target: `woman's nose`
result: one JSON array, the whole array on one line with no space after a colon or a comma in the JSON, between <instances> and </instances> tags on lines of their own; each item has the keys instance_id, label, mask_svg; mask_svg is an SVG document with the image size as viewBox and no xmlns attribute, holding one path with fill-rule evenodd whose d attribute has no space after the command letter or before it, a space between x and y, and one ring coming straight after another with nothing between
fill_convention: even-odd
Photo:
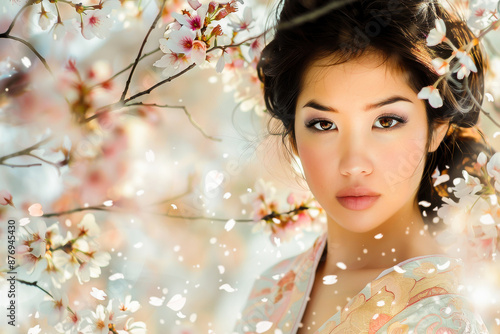
<instances>
[{"instance_id":1,"label":"woman's nose","mask_svg":"<svg viewBox=\"0 0 500 334\"><path fill-rule=\"evenodd\" d=\"M339 167L341 175L347 176L370 175L373 171L373 167L368 140L355 135L342 141L340 153L340 158Z\"/></svg>"}]
</instances>

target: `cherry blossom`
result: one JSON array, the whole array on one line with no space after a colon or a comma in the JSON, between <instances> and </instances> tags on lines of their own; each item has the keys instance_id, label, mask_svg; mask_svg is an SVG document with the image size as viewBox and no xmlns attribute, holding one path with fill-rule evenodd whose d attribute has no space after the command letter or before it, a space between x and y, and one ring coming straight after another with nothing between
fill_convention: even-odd
<instances>
[{"instance_id":1,"label":"cherry blossom","mask_svg":"<svg viewBox=\"0 0 500 334\"><path fill-rule=\"evenodd\" d=\"M182 26L186 27L195 32L201 29L205 26L205 17L207 13L208 9L208 5L201 5L203 6L198 6L196 10L196 14L192 15L191 13L186 13L182 15L177 13L172 13L172 15Z\"/></svg>"},{"instance_id":2,"label":"cherry blossom","mask_svg":"<svg viewBox=\"0 0 500 334\"><path fill-rule=\"evenodd\" d=\"M133 318L128 318L123 330L116 331L120 334L146 334L147 332L146 324L145 323L140 321L136 322L135 323Z\"/></svg>"},{"instance_id":3,"label":"cherry blossom","mask_svg":"<svg viewBox=\"0 0 500 334\"><path fill-rule=\"evenodd\" d=\"M49 325L53 326L60 322L64 320L67 315L68 298L61 290L55 289L52 293L52 298L41 303L40 304L39 309L40 313L46 317Z\"/></svg>"},{"instance_id":4,"label":"cherry blossom","mask_svg":"<svg viewBox=\"0 0 500 334\"><path fill-rule=\"evenodd\" d=\"M432 29L427 37L427 45L430 46L434 46L439 44L445 40L446 38L446 26L443 20L441 19L436 19L435 24L436 22L436 27Z\"/></svg>"},{"instance_id":5,"label":"cherry blossom","mask_svg":"<svg viewBox=\"0 0 500 334\"><path fill-rule=\"evenodd\" d=\"M103 39L109 35L109 31L113 23L113 19L111 18L110 14L113 9L118 9L121 5L119 0L103 0L100 5L101 8L83 13L81 15L81 31L83 36L87 39L91 39L95 37Z\"/></svg>"},{"instance_id":6,"label":"cherry blossom","mask_svg":"<svg viewBox=\"0 0 500 334\"><path fill-rule=\"evenodd\" d=\"M479 191L483 188L483 186L480 181L479 178L469 175L467 171L463 170L463 178L457 178L453 180L454 186L450 189L454 191L454 195L458 198L461 198L465 196L475 195Z\"/></svg>"},{"instance_id":7,"label":"cherry blossom","mask_svg":"<svg viewBox=\"0 0 500 334\"><path fill-rule=\"evenodd\" d=\"M107 334L109 331L108 324L109 326L109 310L102 305L97 305L96 312L92 311L87 315L83 319L83 321L88 323L89 326L85 328L82 332L87 334Z\"/></svg>"},{"instance_id":8,"label":"cherry blossom","mask_svg":"<svg viewBox=\"0 0 500 334\"><path fill-rule=\"evenodd\" d=\"M236 31L249 30L254 20L253 21L252 12L252 8L250 7L246 7L243 13L243 18L232 18L230 21L229 26L233 28L235 32Z\"/></svg>"},{"instance_id":9,"label":"cherry blossom","mask_svg":"<svg viewBox=\"0 0 500 334\"><path fill-rule=\"evenodd\" d=\"M178 53L169 52L160 59L155 62L153 66L165 68L162 73L162 76L169 77L178 73L182 71L191 65L192 61L190 57L185 54L181 53L177 54Z\"/></svg>"},{"instance_id":10,"label":"cherry blossom","mask_svg":"<svg viewBox=\"0 0 500 334\"><path fill-rule=\"evenodd\" d=\"M436 58L432 60L432 64L434 67L434 68L439 75L443 75L450 70L450 66L449 62L444 60L441 58Z\"/></svg>"},{"instance_id":11,"label":"cherry blossom","mask_svg":"<svg viewBox=\"0 0 500 334\"><path fill-rule=\"evenodd\" d=\"M43 3L41 3L41 12L39 12L39 18L38 23L41 29L43 30L47 30L53 23L53 22L56 18L56 16L51 12L46 11L43 5Z\"/></svg>"},{"instance_id":12,"label":"cherry blossom","mask_svg":"<svg viewBox=\"0 0 500 334\"><path fill-rule=\"evenodd\" d=\"M469 2L470 14L468 21L468 25L474 28L478 29L482 29L500 18L498 11L498 0L474 0Z\"/></svg>"},{"instance_id":13,"label":"cherry blossom","mask_svg":"<svg viewBox=\"0 0 500 334\"><path fill-rule=\"evenodd\" d=\"M420 92L418 94L418 98L421 99L426 99L428 100L430 105L434 108L440 108L443 104L443 102L438 89L433 86L428 86L423 88L422 88Z\"/></svg>"},{"instance_id":14,"label":"cherry blossom","mask_svg":"<svg viewBox=\"0 0 500 334\"><path fill-rule=\"evenodd\" d=\"M14 205L12 201L12 195L6 190L1 190L0 193L0 205L9 205L13 207L14 207Z\"/></svg>"},{"instance_id":15,"label":"cherry blossom","mask_svg":"<svg viewBox=\"0 0 500 334\"><path fill-rule=\"evenodd\" d=\"M460 67L456 70L457 76L457 78L461 80L469 75L471 71L473 72L477 72L477 68L474 63L473 60L469 54L462 51L457 51L456 55L459 60L460 64Z\"/></svg>"},{"instance_id":16,"label":"cherry blossom","mask_svg":"<svg viewBox=\"0 0 500 334\"><path fill-rule=\"evenodd\" d=\"M180 54L184 54L191 57L194 62L199 65L205 61L206 55L206 45L203 41L195 40L196 36L196 33L188 28L184 26L177 31L172 32L169 37L165 44L172 52Z\"/></svg>"}]
</instances>

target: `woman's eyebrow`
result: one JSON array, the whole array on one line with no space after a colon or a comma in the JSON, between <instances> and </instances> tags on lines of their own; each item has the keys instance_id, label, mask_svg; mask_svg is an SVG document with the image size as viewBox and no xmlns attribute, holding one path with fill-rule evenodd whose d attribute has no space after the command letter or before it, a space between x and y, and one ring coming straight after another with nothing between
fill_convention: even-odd
<instances>
[{"instance_id":1,"label":"woman's eyebrow","mask_svg":"<svg viewBox=\"0 0 500 334\"><path fill-rule=\"evenodd\" d=\"M383 107L384 106L398 102L405 102L414 103L409 99L402 96L392 96L377 102L368 105L363 109L366 111ZM338 110L330 106L326 106L321 104L314 100L310 100L310 101L306 103L303 107L304 108L308 107L322 111L338 113Z\"/></svg>"}]
</instances>

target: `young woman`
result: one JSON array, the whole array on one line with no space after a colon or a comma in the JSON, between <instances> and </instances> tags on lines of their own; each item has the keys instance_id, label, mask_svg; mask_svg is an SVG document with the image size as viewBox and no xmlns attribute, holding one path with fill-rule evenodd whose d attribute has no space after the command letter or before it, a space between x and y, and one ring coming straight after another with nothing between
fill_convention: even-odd
<instances>
[{"instance_id":1,"label":"young woman","mask_svg":"<svg viewBox=\"0 0 500 334\"><path fill-rule=\"evenodd\" d=\"M460 281L462 262L458 259L445 256L432 235L434 207L440 204L439 192L433 188L431 176L436 167L443 172L449 166L450 179L462 172L464 160L474 162L478 152L491 153L476 140L480 132L471 130L478 120L479 111L472 99L482 101L485 62L479 44L468 52L478 70L466 77L473 98L454 74L437 85L444 104L436 109L418 96L421 89L435 84L440 75L431 60L449 58L453 51L447 42L429 47L425 40L440 18L445 23L447 36L454 45L464 45L474 38L464 22L443 8L438 1L406 0L376 1L283 0L274 38L265 48L258 68L269 113L281 122L284 145L290 144L293 154L300 159L308 186L327 214L327 232L316 240L312 248L302 254L279 263L260 275L254 286L236 329L238 333L266 332L271 333L421 333L486 333L486 327L461 292ZM433 204L424 215L418 203L424 200Z\"/></svg>"}]
</instances>

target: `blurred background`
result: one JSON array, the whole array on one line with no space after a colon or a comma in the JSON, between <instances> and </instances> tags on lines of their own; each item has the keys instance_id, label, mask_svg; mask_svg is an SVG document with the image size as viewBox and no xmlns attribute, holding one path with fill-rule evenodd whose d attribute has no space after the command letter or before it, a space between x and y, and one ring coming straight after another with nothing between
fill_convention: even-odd
<instances>
[{"instance_id":1,"label":"blurred background","mask_svg":"<svg viewBox=\"0 0 500 334\"><path fill-rule=\"evenodd\" d=\"M52 243L43 244L51 259L65 256L63 246L81 232L81 222L87 213L94 215L99 231L79 246L81 250L96 249L109 254L109 258L94 266L94 277L82 282L68 270L55 274L45 271L40 263L31 274L28 269L19 268L18 278L67 296L67 306L82 316L113 299L124 302L127 296L141 305L130 317L145 323L149 333L230 333L256 276L271 264L308 248L322 229L322 220L290 235L289 241L275 241L265 227L252 221L256 209L247 196L261 192L274 199L283 212L291 209L287 199L291 193L307 195L307 187L292 164L284 159L280 136L267 136L269 117L265 112L255 71L254 42L272 22L273 2L250 0L234 3L238 10L219 20L223 34L212 45L234 45L249 39L245 45L209 52L209 60L129 102L143 105L118 106L133 63L149 30L143 53L152 53L137 63L125 99L144 91L172 75L162 75L163 68L153 65L166 53L158 48L168 25L184 9L195 15L195 2L168 0L155 26L150 30L161 6L161 0L84 1L83 6L103 6L90 9L60 1L56 5L49 1L2 0L0 4L0 35L0 56L0 189L12 195L12 205L0 206L1 255L7 255L7 219L15 219L21 245L29 228L35 232L42 220L50 230L44 234ZM12 333L52 333L64 326L45 314L40 305L48 296L41 288L17 283L17 328L0 324L1 332ZM500 60L493 54L487 89L495 100L483 105L500 121ZM485 318L492 332L500 332L500 301L481 300L487 310ZM494 147L499 148L498 128L483 116L481 125ZM7 306L6 267L2 261L0 276L1 309ZM500 52L499 31L492 31L487 41ZM104 16L94 18L104 22L93 31L91 16L101 11ZM95 294L99 289L107 295L101 300ZM225 57L225 69L215 67ZM26 250L19 246L16 251L22 255ZM466 9L474 4L459 2Z\"/></svg>"}]
</instances>

